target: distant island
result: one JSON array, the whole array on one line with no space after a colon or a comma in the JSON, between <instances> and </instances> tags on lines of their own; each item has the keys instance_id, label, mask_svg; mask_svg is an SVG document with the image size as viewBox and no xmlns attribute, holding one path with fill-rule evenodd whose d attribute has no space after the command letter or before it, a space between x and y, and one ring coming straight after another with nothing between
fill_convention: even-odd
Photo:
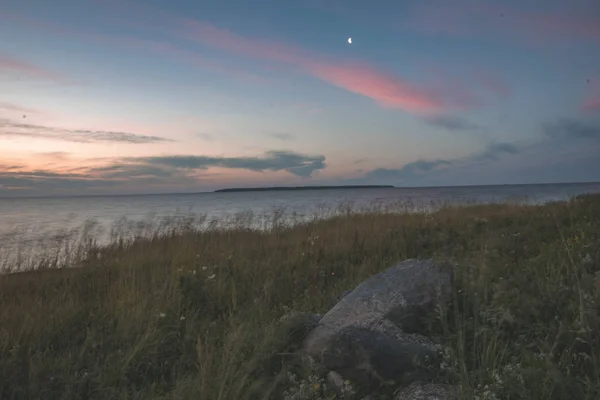
<instances>
[{"instance_id":1,"label":"distant island","mask_svg":"<svg viewBox=\"0 0 600 400\"><path fill-rule=\"evenodd\" d=\"M267 187L245 188L230 188L215 190L215 193L234 192L268 191L287 191L310 190L320 190L343 189L368 189L391 188L395 187L391 185L346 185L344 186L302 186L286 187L282 186L276 187Z\"/></svg>"}]
</instances>

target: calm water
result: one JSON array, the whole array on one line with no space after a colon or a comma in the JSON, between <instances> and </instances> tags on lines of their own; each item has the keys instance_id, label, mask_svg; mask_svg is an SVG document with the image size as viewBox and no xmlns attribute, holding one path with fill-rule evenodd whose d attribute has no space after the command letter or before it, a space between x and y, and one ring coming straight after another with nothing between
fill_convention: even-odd
<instances>
[{"instance_id":1,"label":"calm water","mask_svg":"<svg viewBox=\"0 0 600 400\"><path fill-rule=\"evenodd\" d=\"M0 251L6 253L42 240L82 228L86 221L95 220L94 231L96 236L106 241L111 227L124 217L131 221L138 221L196 214L206 215L210 218L225 218L249 209L257 215L267 213L275 208L285 207L287 213L309 213L317 208L335 208L337 204L345 202L360 206L376 203L383 205L401 202L421 206L444 203L476 203L513 201L535 203L565 199L582 193L600 193L600 183L582 184L517 185L432 188L403 188L379 189L303 191L183 194L132 196L0 199Z\"/></svg>"}]
</instances>

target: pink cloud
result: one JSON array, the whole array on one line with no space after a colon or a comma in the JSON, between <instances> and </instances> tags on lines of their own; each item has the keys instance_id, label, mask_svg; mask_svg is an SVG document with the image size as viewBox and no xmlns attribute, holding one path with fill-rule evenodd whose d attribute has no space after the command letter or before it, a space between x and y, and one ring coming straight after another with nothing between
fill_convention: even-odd
<instances>
[{"instance_id":1,"label":"pink cloud","mask_svg":"<svg viewBox=\"0 0 600 400\"><path fill-rule=\"evenodd\" d=\"M383 106L418 113L428 113L440 111L444 108L455 106L442 93L438 93L431 88L421 87L401 79L389 73L377 69L365 63L333 61L324 56L293 46L279 43L246 38L231 31L193 20L187 19L180 24L183 28L177 32L178 35L210 47L262 60L284 63L335 86L370 98Z\"/></svg>"},{"instance_id":2,"label":"pink cloud","mask_svg":"<svg viewBox=\"0 0 600 400\"><path fill-rule=\"evenodd\" d=\"M597 97L591 97L588 99L586 101L583 105L583 107L584 111L591 112L600 112L600 94L599 94L595 96Z\"/></svg>"},{"instance_id":3,"label":"pink cloud","mask_svg":"<svg viewBox=\"0 0 600 400\"><path fill-rule=\"evenodd\" d=\"M385 107L400 109L411 112L420 113L437 112L448 106L442 97L434 94L431 90L424 89L377 70L367 65L355 64L331 64L316 62L307 62L305 66L309 73L333 85L370 98Z\"/></svg>"},{"instance_id":4,"label":"pink cloud","mask_svg":"<svg viewBox=\"0 0 600 400\"><path fill-rule=\"evenodd\" d=\"M600 43L600 17L582 13L556 12L540 12L526 11L484 0L460 0L453 2L434 1L420 4L408 18L402 21L402 26L407 26L427 33L453 35L491 34L514 35L528 38L536 42L562 40L588 40Z\"/></svg>"},{"instance_id":5,"label":"pink cloud","mask_svg":"<svg viewBox=\"0 0 600 400\"><path fill-rule=\"evenodd\" d=\"M499 99L504 99L508 97L512 94L512 88L506 81L502 75L491 70L471 67L464 71L463 76L457 76L449 73L442 68L423 63L417 63L420 73L434 92L454 105L454 108L463 110L470 109L479 108Z\"/></svg>"},{"instance_id":6,"label":"pink cloud","mask_svg":"<svg viewBox=\"0 0 600 400\"><path fill-rule=\"evenodd\" d=\"M590 86L587 97L581 106L582 111L592 113L600 113L600 77L599 77L595 79L590 79Z\"/></svg>"},{"instance_id":7,"label":"pink cloud","mask_svg":"<svg viewBox=\"0 0 600 400\"><path fill-rule=\"evenodd\" d=\"M62 82L65 80L63 76L59 74L44 68L22 60L15 59L4 54L0 54L0 71L4 74L11 75L17 78L31 78L48 80L58 82Z\"/></svg>"}]
</instances>

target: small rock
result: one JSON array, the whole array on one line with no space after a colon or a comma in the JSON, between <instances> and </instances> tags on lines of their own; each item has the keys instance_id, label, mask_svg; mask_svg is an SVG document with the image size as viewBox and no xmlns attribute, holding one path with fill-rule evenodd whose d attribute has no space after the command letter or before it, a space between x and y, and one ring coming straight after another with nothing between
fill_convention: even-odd
<instances>
[{"instance_id":1,"label":"small rock","mask_svg":"<svg viewBox=\"0 0 600 400\"><path fill-rule=\"evenodd\" d=\"M328 386L332 389L335 394L341 397L345 396L344 395L344 380L342 376L338 373L334 371L330 371L327 375L327 382Z\"/></svg>"},{"instance_id":2,"label":"small rock","mask_svg":"<svg viewBox=\"0 0 600 400\"><path fill-rule=\"evenodd\" d=\"M427 383L416 382L397 392L394 398L396 400L458 400L459 398L457 388L451 385Z\"/></svg>"}]
</instances>

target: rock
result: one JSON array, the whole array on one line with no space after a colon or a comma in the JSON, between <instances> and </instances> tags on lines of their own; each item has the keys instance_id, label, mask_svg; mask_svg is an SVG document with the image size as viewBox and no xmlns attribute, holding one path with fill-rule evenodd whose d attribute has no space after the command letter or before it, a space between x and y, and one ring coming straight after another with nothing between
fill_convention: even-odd
<instances>
[{"instance_id":1,"label":"rock","mask_svg":"<svg viewBox=\"0 0 600 400\"><path fill-rule=\"evenodd\" d=\"M457 388L450 385L426 383L416 382L397 392L394 398L396 400L459 400L459 394Z\"/></svg>"},{"instance_id":2,"label":"rock","mask_svg":"<svg viewBox=\"0 0 600 400\"><path fill-rule=\"evenodd\" d=\"M439 265L430 260L406 260L366 280L349 293L322 318L319 325L330 326L335 328L352 324L358 321L362 321L385 318L390 320L405 332L418 331L417 319L425 312L431 311L440 301L448 301L452 295L453 283L453 273L451 265Z\"/></svg>"},{"instance_id":3,"label":"rock","mask_svg":"<svg viewBox=\"0 0 600 400\"><path fill-rule=\"evenodd\" d=\"M334 371L330 371L327 375L327 384L337 396L342 397L344 396L344 380L342 376L338 373Z\"/></svg>"},{"instance_id":4,"label":"rock","mask_svg":"<svg viewBox=\"0 0 600 400\"><path fill-rule=\"evenodd\" d=\"M453 285L453 274L451 266L437 264L430 260L407 260L364 281L323 316L318 325L308 336L304 342L305 353L331 370L337 371L345 378L365 386L371 386L391 380L407 383L426 377L429 365L436 360L439 347L425 337L418 334L420 317L434 309L437 304L451 300Z\"/></svg>"}]
</instances>

